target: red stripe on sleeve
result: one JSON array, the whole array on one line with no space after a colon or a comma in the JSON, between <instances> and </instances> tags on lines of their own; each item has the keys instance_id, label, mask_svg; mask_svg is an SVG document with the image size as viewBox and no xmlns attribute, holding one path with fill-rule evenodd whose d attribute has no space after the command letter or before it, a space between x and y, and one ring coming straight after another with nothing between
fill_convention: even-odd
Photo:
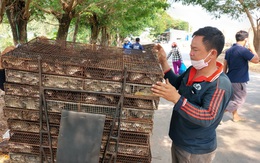
<instances>
[{"instance_id":1,"label":"red stripe on sleeve","mask_svg":"<svg viewBox=\"0 0 260 163\"><path fill-rule=\"evenodd\" d=\"M206 110L199 109L195 107L189 103L187 101L186 105L182 106L181 109L182 110L190 116L196 118L196 119L205 120L210 120L214 119L217 113L223 98L224 94L225 91L223 90L217 89L214 94L212 98L208 109Z\"/></svg>"}]
</instances>

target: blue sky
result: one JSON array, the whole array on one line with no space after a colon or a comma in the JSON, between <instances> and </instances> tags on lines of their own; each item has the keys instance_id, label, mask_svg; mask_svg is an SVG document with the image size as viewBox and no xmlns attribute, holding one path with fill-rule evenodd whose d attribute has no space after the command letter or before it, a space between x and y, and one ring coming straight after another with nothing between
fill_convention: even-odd
<instances>
[{"instance_id":1,"label":"blue sky","mask_svg":"<svg viewBox=\"0 0 260 163\"><path fill-rule=\"evenodd\" d=\"M246 16L243 20L245 21L243 21L233 20L229 17L226 15L222 15L220 19L216 19L209 13L199 6L185 6L180 3L173 3L172 7L168 10L168 13L174 18L180 19L189 22L192 27L193 32L194 31L201 27L208 26L212 26L216 27L221 30L224 34L226 38L226 40L233 42L235 41L235 33L240 30L246 30L246 31L250 28L250 24L249 21Z\"/></svg>"}]
</instances>

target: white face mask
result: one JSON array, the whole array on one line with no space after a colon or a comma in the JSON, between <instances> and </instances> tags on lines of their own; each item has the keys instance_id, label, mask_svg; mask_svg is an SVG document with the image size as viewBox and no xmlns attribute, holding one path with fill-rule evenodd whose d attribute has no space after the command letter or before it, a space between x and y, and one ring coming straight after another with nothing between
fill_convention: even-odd
<instances>
[{"instance_id":1,"label":"white face mask","mask_svg":"<svg viewBox=\"0 0 260 163\"><path fill-rule=\"evenodd\" d=\"M193 60L191 60L191 63L193 67L197 70L199 70L203 68L208 66L208 63L212 60L210 60L207 62L205 62L205 59L210 55L212 51L210 51L208 55L203 59L197 61Z\"/></svg>"}]
</instances>

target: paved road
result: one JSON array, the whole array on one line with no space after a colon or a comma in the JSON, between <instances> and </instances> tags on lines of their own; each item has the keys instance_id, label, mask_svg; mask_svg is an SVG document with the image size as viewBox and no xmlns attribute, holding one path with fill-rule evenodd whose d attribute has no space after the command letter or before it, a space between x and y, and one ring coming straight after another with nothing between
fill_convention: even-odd
<instances>
[{"instance_id":1,"label":"paved road","mask_svg":"<svg viewBox=\"0 0 260 163\"><path fill-rule=\"evenodd\" d=\"M245 122L240 122L234 123L231 119L232 117L230 113L225 113L223 120L223 124L217 128L218 148L216 156L213 163L260 163L260 96L260 75L257 73L250 72L250 81L248 84L248 94L246 102L240 112L242 116L248 120ZM171 141L168 136L168 132L171 114L173 105L167 101L161 98L158 110L155 111L154 119L154 123L153 134L151 138L152 158L152 163L170 163L171 161L170 149L171 145ZM188 65L190 64L188 52L184 50L182 53L183 54L184 62ZM165 45L166 51L169 51L169 46Z\"/></svg>"}]
</instances>

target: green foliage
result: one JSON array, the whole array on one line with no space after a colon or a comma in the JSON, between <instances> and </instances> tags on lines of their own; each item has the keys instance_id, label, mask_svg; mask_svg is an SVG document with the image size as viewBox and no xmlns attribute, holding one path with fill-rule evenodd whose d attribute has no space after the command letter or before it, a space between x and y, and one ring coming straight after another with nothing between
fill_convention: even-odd
<instances>
[{"instance_id":1,"label":"green foliage","mask_svg":"<svg viewBox=\"0 0 260 163\"><path fill-rule=\"evenodd\" d=\"M159 12L168 7L168 5L165 0L145 0L141 1L137 0L111 0L105 5L99 6L99 10L91 10L92 14L88 15L89 19L94 13L97 17L98 24L99 28L104 27L110 31L107 32L111 35L114 35L114 39L117 33L119 33L121 38L131 35L139 35L145 28L149 27L153 24L152 21L155 17L154 15ZM91 24L91 22L85 22L85 26Z\"/></svg>"},{"instance_id":2,"label":"green foliage","mask_svg":"<svg viewBox=\"0 0 260 163\"><path fill-rule=\"evenodd\" d=\"M164 32L168 29L173 28L171 29L184 30L188 31L189 25L187 24L189 23L178 19L174 19L164 11L164 12L155 15L155 19L152 22L151 26L153 29L151 34L154 36L156 36Z\"/></svg>"},{"instance_id":3,"label":"green foliage","mask_svg":"<svg viewBox=\"0 0 260 163\"><path fill-rule=\"evenodd\" d=\"M77 0L70 11L73 11L72 19L68 33L67 41L71 41L73 37L76 20L75 17L80 17L79 28L77 36L77 41L82 42L88 42L91 35L90 30L91 18L93 15L97 16L97 20L96 25L100 28L105 27L112 38L115 38L118 33L121 38L131 35L139 35L145 28L153 28L153 33L162 33L167 29L172 27L176 29L186 29L185 22L178 20L173 20L165 11L169 6L166 0L91 0ZM61 18L62 14L69 11L65 8L70 4L71 0L65 0L61 1L57 0L43 0L39 1L31 1L30 8L30 20L27 27L29 40L33 37L44 36L55 39L59 26L58 18Z\"/></svg>"},{"instance_id":4,"label":"green foliage","mask_svg":"<svg viewBox=\"0 0 260 163\"><path fill-rule=\"evenodd\" d=\"M174 18L173 22L173 26L171 26L171 28L179 30L183 30L188 31L189 29L189 23L188 22L177 19L175 20Z\"/></svg>"},{"instance_id":5,"label":"green foliage","mask_svg":"<svg viewBox=\"0 0 260 163\"><path fill-rule=\"evenodd\" d=\"M33 33L33 36L36 37L41 36L45 36L49 38L55 38L56 36L55 34L57 31L58 24L56 20L53 16L54 15L45 15L45 18L41 19L41 21L34 20L30 21L27 25L27 31ZM30 39L32 38L27 38Z\"/></svg>"},{"instance_id":6,"label":"green foliage","mask_svg":"<svg viewBox=\"0 0 260 163\"><path fill-rule=\"evenodd\" d=\"M3 22L0 26L0 43L1 41L0 48L0 52L2 52L5 48L9 46L14 45L13 43L11 29L9 25L10 24L4 23Z\"/></svg>"}]
</instances>

